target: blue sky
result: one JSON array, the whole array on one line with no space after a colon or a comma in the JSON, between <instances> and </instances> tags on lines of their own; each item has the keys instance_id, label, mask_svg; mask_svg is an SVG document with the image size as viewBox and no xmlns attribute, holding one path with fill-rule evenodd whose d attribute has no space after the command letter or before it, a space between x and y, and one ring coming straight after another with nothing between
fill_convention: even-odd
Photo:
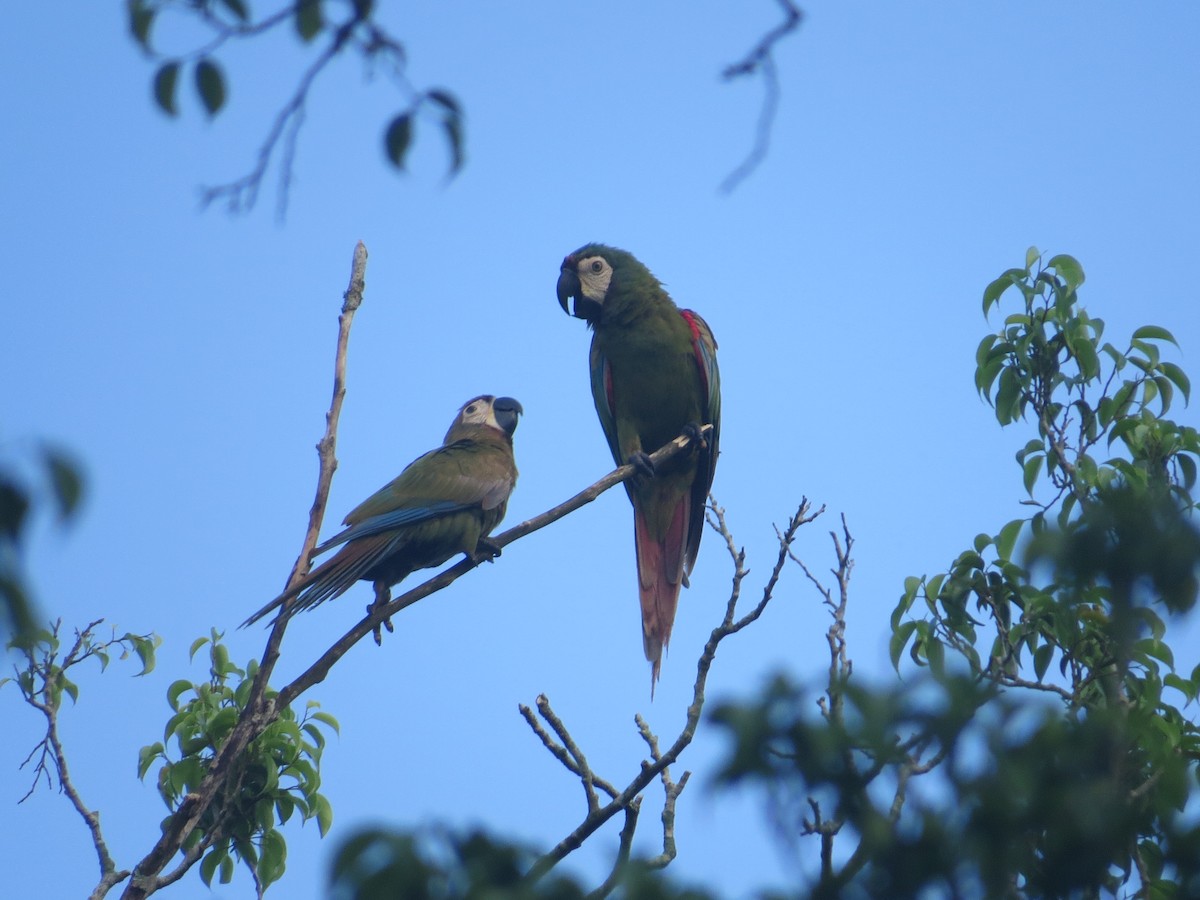
<instances>
[{"instance_id":1,"label":"blue sky","mask_svg":"<svg viewBox=\"0 0 1200 900\"><path fill-rule=\"evenodd\" d=\"M1028 430L1000 429L972 385L983 286L1033 245L1078 257L1088 273L1082 299L1115 344L1147 322L1173 329L1194 379L1200 336L1193 273L1200 247L1196 37L1200 12L1194 5L805 3L806 23L777 53L783 96L768 158L732 195L716 189L751 146L762 86L718 79L777 19L774 3L412 4L383 18L407 46L413 83L451 88L466 108L467 166L447 185L445 149L432 127L419 132L407 176L390 172L379 149L384 124L405 103L387 79L345 59L317 84L309 104L286 222L276 222L272 182L249 216L197 210L198 187L240 177L304 60L290 36L220 57L232 81L228 110L209 123L185 90L179 120L168 120L150 104L151 69L128 38L120 5L49 2L11 9L0 37L0 208L3 212L0 441L49 438L75 451L88 477L86 508L72 529L40 528L29 557L41 609L72 627L96 618L163 636L156 672L134 680L127 665L82 681L80 706L63 712L62 730L78 789L101 816L114 857L129 866L153 844L164 809L151 782L136 781L137 748L160 739L169 683L206 674L186 659L191 640L218 627L241 662L259 653L266 633L234 626L277 593L299 548L313 489L339 308L356 240L369 248L366 300L356 320L327 535L345 512L439 440L459 404L479 392L517 396L527 411L515 438L520 477L507 524L538 514L608 471L611 462L587 392L587 329L561 313L553 293L561 257L591 239L630 249L711 325L719 341L725 416L715 493L749 559L754 597L775 555L774 531L805 495L831 512L801 535L796 551L817 571L832 564L827 532L844 512L857 541L848 639L858 675L886 678L888 619L906 575L942 570L972 539L1022 513L1017 451ZM310 695L343 723L322 768L336 827L323 843L313 827L288 827L289 869L278 895L320 897L329 850L358 824L479 823L548 848L584 815L579 787L532 736L516 709L546 692L601 775L625 784L643 758L634 712L666 738L679 730L702 643L722 614L732 568L710 533L679 614L654 704L639 636L630 508L616 490L400 616L385 646L358 645ZM11 686L0 692L0 843L13 896L80 896L96 883L95 859L82 824L63 798L43 790L18 808L29 777L16 768L40 732ZM815 867L816 845L781 854L753 800L707 790L720 745L704 732L685 760L695 777L679 801L675 875L741 895ZM761 624L723 645L709 683L711 698L745 696L779 668L816 685L825 664L826 612L794 567ZM361 615L366 586L292 623L276 681L297 673ZM575 856L577 869L597 882L617 841L615 827ZM209 892L194 875L171 889L173 897L251 897L248 877ZM658 794L650 790L636 849L656 854ZM1198 653L1190 636L1175 654L1189 670Z\"/></svg>"}]
</instances>

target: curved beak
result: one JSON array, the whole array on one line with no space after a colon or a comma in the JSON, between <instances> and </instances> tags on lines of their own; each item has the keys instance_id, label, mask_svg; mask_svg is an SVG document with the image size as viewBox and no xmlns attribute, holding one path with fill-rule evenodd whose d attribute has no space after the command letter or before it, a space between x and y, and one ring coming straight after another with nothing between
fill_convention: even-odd
<instances>
[{"instance_id":1,"label":"curved beak","mask_svg":"<svg viewBox=\"0 0 1200 900\"><path fill-rule=\"evenodd\" d=\"M566 313L571 314L568 304L568 298L575 297L578 304L578 298L581 291L581 285L577 274L569 263L569 260L565 260L561 267L560 274L557 284L557 295L560 305Z\"/></svg>"},{"instance_id":2,"label":"curved beak","mask_svg":"<svg viewBox=\"0 0 1200 900\"><path fill-rule=\"evenodd\" d=\"M515 431L518 421L518 417L523 414L523 407L516 399L509 397L499 397L493 401L492 407L494 416L497 423L510 437Z\"/></svg>"}]
</instances>

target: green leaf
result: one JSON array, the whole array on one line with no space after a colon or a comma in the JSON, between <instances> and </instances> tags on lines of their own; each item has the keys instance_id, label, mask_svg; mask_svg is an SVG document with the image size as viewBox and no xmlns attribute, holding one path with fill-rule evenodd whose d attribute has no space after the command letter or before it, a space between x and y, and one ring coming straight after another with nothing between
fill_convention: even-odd
<instances>
[{"instance_id":1,"label":"green leaf","mask_svg":"<svg viewBox=\"0 0 1200 900\"><path fill-rule=\"evenodd\" d=\"M1084 283L1085 277L1081 264L1072 256L1065 254L1059 254L1049 260L1046 267L1054 269L1056 274L1072 289L1077 288Z\"/></svg>"},{"instance_id":2,"label":"green leaf","mask_svg":"<svg viewBox=\"0 0 1200 900\"><path fill-rule=\"evenodd\" d=\"M1028 494L1032 497L1034 487L1041 472L1042 467L1045 461L1045 457L1042 453L1028 457L1023 464L1023 480L1024 486Z\"/></svg>"},{"instance_id":3,"label":"green leaf","mask_svg":"<svg viewBox=\"0 0 1200 900\"><path fill-rule=\"evenodd\" d=\"M412 135L412 118L410 113L404 113L395 117L388 126L385 136L385 151L390 162L398 169L403 170L405 166L405 158L411 143Z\"/></svg>"},{"instance_id":4,"label":"green leaf","mask_svg":"<svg viewBox=\"0 0 1200 900\"><path fill-rule=\"evenodd\" d=\"M425 98L441 107L447 115L457 116L461 116L461 106L455 97L447 91L442 89L433 89L425 93Z\"/></svg>"},{"instance_id":5,"label":"green leaf","mask_svg":"<svg viewBox=\"0 0 1200 900\"><path fill-rule=\"evenodd\" d=\"M139 780L143 780L154 761L164 754L165 750L164 746L160 741L156 743L142 747L139 752L137 771Z\"/></svg>"},{"instance_id":6,"label":"green leaf","mask_svg":"<svg viewBox=\"0 0 1200 900\"><path fill-rule=\"evenodd\" d=\"M899 667L899 660L917 625L917 621L909 620L898 625L894 630L889 643L889 653L894 668L898 673Z\"/></svg>"},{"instance_id":7,"label":"green leaf","mask_svg":"<svg viewBox=\"0 0 1200 900\"><path fill-rule=\"evenodd\" d=\"M1190 381L1188 377L1178 365L1168 362L1162 362L1159 367L1160 370L1166 378L1170 379L1184 396L1185 404L1190 403Z\"/></svg>"},{"instance_id":8,"label":"green leaf","mask_svg":"<svg viewBox=\"0 0 1200 900\"><path fill-rule=\"evenodd\" d=\"M143 0L131 0L128 6L130 30L136 42L146 50L150 50L150 32L157 11L149 7Z\"/></svg>"},{"instance_id":9,"label":"green leaf","mask_svg":"<svg viewBox=\"0 0 1200 900\"><path fill-rule=\"evenodd\" d=\"M172 683L169 687L167 693L167 700L172 709L179 711L180 707L179 698L183 693L194 687L193 683L185 679L180 679Z\"/></svg>"},{"instance_id":10,"label":"green leaf","mask_svg":"<svg viewBox=\"0 0 1200 900\"><path fill-rule=\"evenodd\" d=\"M1026 252L1026 272L1031 271L1042 254L1040 252L1036 246L1030 246Z\"/></svg>"},{"instance_id":11,"label":"green leaf","mask_svg":"<svg viewBox=\"0 0 1200 900\"><path fill-rule=\"evenodd\" d=\"M79 693L77 685L60 672L56 683L58 689L66 692L71 697L73 704L77 703Z\"/></svg>"},{"instance_id":12,"label":"green leaf","mask_svg":"<svg viewBox=\"0 0 1200 900\"><path fill-rule=\"evenodd\" d=\"M316 816L318 825L319 832L322 838L326 836L332 824L333 818L332 808L328 800L324 795L316 794L313 798L313 802L312 813Z\"/></svg>"},{"instance_id":13,"label":"green leaf","mask_svg":"<svg viewBox=\"0 0 1200 900\"><path fill-rule=\"evenodd\" d=\"M1141 425L1141 419L1130 417L1122 419L1112 426L1108 434L1108 446L1111 446L1113 442L1119 438L1124 438L1126 434L1133 431ZM1126 443L1129 444L1129 440L1126 437Z\"/></svg>"},{"instance_id":14,"label":"green leaf","mask_svg":"<svg viewBox=\"0 0 1200 900\"><path fill-rule=\"evenodd\" d=\"M1131 342L1141 340L1153 340L1166 341L1178 347L1178 343L1172 333L1166 329L1158 326L1149 325L1138 328L1131 337Z\"/></svg>"},{"instance_id":15,"label":"green leaf","mask_svg":"<svg viewBox=\"0 0 1200 900\"><path fill-rule=\"evenodd\" d=\"M1174 457L1180 470L1183 487L1190 492L1195 487L1197 479L1197 467L1196 462L1193 457L1185 454L1179 454Z\"/></svg>"},{"instance_id":16,"label":"green leaf","mask_svg":"<svg viewBox=\"0 0 1200 900\"><path fill-rule=\"evenodd\" d=\"M278 816L279 824L285 824L290 819L296 807L296 803L289 794L280 794L275 799L276 808Z\"/></svg>"},{"instance_id":17,"label":"green leaf","mask_svg":"<svg viewBox=\"0 0 1200 900\"><path fill-rule=\"evenodd\" d=\"M154 670L156 662L155 651L157 641L153 638L148 638L128 633L121 640L132 644L135 652L142 664L142 669L135 677L147 675Z\"/></svg>"},{"instance_id":18,"label":"green leaf","mask_svg":"<svg viewBox=\"0 0 1200 900\"><path fill-rule=\"evenodd\" d=\"M82 479L75 464L73 464L65 454L51 448L43 448L44 457L51 479L51 483L58 506L58 517L60 522L65 520L76 510L82 494Z\"/></svg>"},{"instance_id":19,"label":"green leaf","mask_svg":"<svg viewBox=\"0 0 1200 900\"><path fill-rule=\"evenodd\" d=\"M1191 681L1173 673L1168 673L1164 678L1164 684L1177 690L1184 695L1189 703L1195 700L1197 695L1197 685Z\"/></svg>"},{"instance_id":20,"label":"green leaf","mask_svg":"<svg viewBox=\"0 0 1200 900\"><path fill-rule=\"evenodd\" d=\"M1100 377L1100 365L1098 355L1094 345L1086 339L1080 339L1074 344L1073 351L1082 376L1087 383Z\"/></svg>"},{"instance_id":21,"label":"green leaf","mask_svg":"<svg viewBox=\"0 0 1200 900\"><path fill-rule=\"evenodd\" d=\"M319 34L323 27L323 18L319 0L297 0L295 7L295 24L297 32L304 42L309 42Z\"/></svg>"},{"instance_id":22,"label":"green leaf","mask_svg":"<svg viewBox=\"0 0 1200 900\"><path fill-rule=\"evenodd\" d=\"M974 539L973 544L976 553L982 553L986 548L992 544L992 536L985 533L978 533Z\"/></svg>"},{"instance_id":23,"label":"green leaf","mask_svg":"<svg viewBox=\"0 0 1200 900\"><path fill-rule=\"evenodd\" d=\"M212 645L211 660L211 671L214 676L220 678L229 674L231 664L230 662L228 649L224 644L215 643Z\"/></svg>"},{"instance_id":24,"label":"green leaf","mask_svg":"<svg viewBox=\"0 0 1200 900\"><path fill-rule=\"evenodd\" d=\"M195 85L202 104L210 117L215 116L226 103L226 92L225 79L218 65L206 56L198 62L195 69Z\"/></svg>"},{"instance_id":25,"label":"green leaf","mask_svg":"<svg viewBox=\"0 0 1200 900\"><path fill-rule=\"evenodd\" d=\"M154 77L153 84L154 99L161 110L170 116L176 116L178 112L176 104L176 90L180 65L177 61L171 61L161 65Z\"/></svg>"},{"instance_id":26,"label":"green leaf","mask_svg":"<svg viewBox=\"0 0 1200 900\"><path fill-rule=\"evenodd\" d=\"M234 860L226 853L221 860L220 865L219 880L221 884L227 884L231 882L234 874Z\"/></svg>"},{"instance_id":27,"label":"green leaf","mask_svg":"<svg viewBox=\"0 0 1200 900\"><path fill-rule=\"evenodd\" d=\"M271 829L264 832L261 839L258 864L256 868L257 873L264 886L268 885L276 881L283 875L286 868L286 843L281 833L275 829Z\"/></svg>"},{"instance_id":28,"label":"green leaf","mask_svg":"<svg viewBox=\"0 0 1200 900\"><path fill-rule=\"evenodd\" d=\"M1000 560L1012 560L1016 541L1025 523L1025 519L1015 519L1003 526L996 538L997 555Z\"/></svg>"},{"instance_id":29,"label":"green leaf","mask_svg":"<svg viewBox=\"0 0 1200 900\"><path fill-rule=\"evenodd\" d=\"M995 414L1000 424L1004 426L1014 422L1019 416L1021 392L1021 384L1015 370L1006 366L1001 373L998 388L995 399Z\"/></svg>"},{"instance_id":30,"label":"green leaf","mask_svg":"<svg viewBox=\"0 0 1200 900\"><path fill-rule=\"evenodd\" d=\"M1055 649L1055 645L1051 643L1047 643L1037 648L1033 657L1035 674L1038 682L1042 682L1045 674L1052 659Z\"/></svg>"},{"instance_id":31,"label":"green leaf","mask_svg":"<svg viewBox=\"0 0 1200 900\"><path fill-rule=\"evenodd\" d=\"M945 676L945 652L944 645L935 637L931 636L924 644L925 655L931 671L936 677L941 678Z\"/></svg>"},{"instance_id":32,"label":"green leaf","mask_svg":"<svg viewBox=\"0 0 1200 900\"><path fill-rule=\"evenodd\" d=\"M1135 653L1140 653L1159 660L1174 670L1174 658L1170 646L1156 638L1146 638L1135 643L1133 649Z\"/></svg>"},{"instance_id":33,"label":"green leaf","mask_svg":"<svg viewBox=\"0 0 1200 900\"><path fill-rule=\"evenodd\" d=\"M338 722L333 716L326 712L314 712L311 718L325 724L334 730L334 732L340 735L340 727Z\"/></svg>"},{"instance_id":34,"label":"green leaf","mask_svg":"<svg viewBox=\"0 0 1200 900\"><path fill-rule=\"evenodd\" d=\"M211 882L214 875L223 858L227 858L227 854L223 848L219 848L213 847L201 862L200 871L200 877L205 885L211 887Z\"/></svg>"},{"instance_id":35,"label":"green leaf","mask_svg":"<svg viewBox=\"0 0 1200 900\"><path fill-rule=\"evenodd\" d=\"M249 19L249 10L243 0L221 0L221 3L235 15L240 21L245 22Z\"/></svg>"},{"instance_id":36,"label":"green leaf","mask_svg":"<svg viewBox=\"0 0 1200 900\"><path fill-rule=\"evenodd\" d=\"M1172 382L1163 375L1152 377L1159 394L1161 403L1160 416L1164 416L1169 411L1173 398L1174 387Z\"/></svg>"},{"instance_id":37,"label":"green leaf","mask_svg":"<svg viewBox=\"0 0 1200 900\"><path fill-rule=\"evenodd\" d=\"M998 302L1002 294L1009 288L1018 283L1029 274L1027 270L1011 268L992 281L985 289L983 296L983 312L986 317L991 307Z\"/></svg>"},{"instance_id":38,"label":"green leaf","mask_svg":"<svg viewBox=\"0 0 1200 900\"><path fill-rule=\"evenodd\" d=\"M451 157L451 162L448 175L452 178L461 170L464 162L464 146L462 130L462 119L460 115L456 114L446 116L443 122L443 129L450 147Z\"/></svg>"},{"instance_id":39,"label":"green leaf","mask_svg":"<svg viewBox=\"0 0 1200 900\"><path fill-rule=\"evenodd\" d=\"M206 644L210 641L210 637L202 637L195 640L191 645L189 651L189 661L193 660L196 653Z\"/></svg>"}]
</instances>

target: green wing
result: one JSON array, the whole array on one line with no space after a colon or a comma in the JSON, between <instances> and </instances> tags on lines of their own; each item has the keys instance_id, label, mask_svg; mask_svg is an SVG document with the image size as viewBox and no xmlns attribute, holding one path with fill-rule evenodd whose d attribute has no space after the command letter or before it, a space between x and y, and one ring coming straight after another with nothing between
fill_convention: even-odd
<instances>
[{"instance_id":1,"label":"green wing","mask_svg":"<svg viewBox=\"0 0 1200 900\"><path fill-rule=\"evenodd\" d=\"M600 350L597 341L593 338L589 357L592 394L596 410L613 458L617 466L623 465L628 461L623 459L618 441L616 421L614 407L611 369L608 361Z\"/></svg>"}]
</instances>

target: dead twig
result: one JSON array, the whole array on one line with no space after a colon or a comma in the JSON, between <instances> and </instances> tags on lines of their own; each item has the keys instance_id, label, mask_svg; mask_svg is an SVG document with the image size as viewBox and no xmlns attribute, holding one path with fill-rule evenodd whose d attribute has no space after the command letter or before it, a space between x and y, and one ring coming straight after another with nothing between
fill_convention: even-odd
<instances>
[{"instance_id":1,"label":"dead twig","mask_svg":"<svg viewBox=\"0 0 1200 900\"><path fill-rule=\"evenodd\" d=\"M617 864L601 886L591 895L598 898L606 896L615 886L627 857L640 808L642 791L656 778L661 779L665 795L663 814L663 853L645 862L648 866L662 868L675 858L674 826L676 802L691 774L686 772L677 783L670 780L669 769L693 740L704 707L707 678L720 643L758 619L769 603L788 557L788 550L800 527L816 518L822 512L811 513L805 498L780 535L780 547L775 565L757 605L740 619L735 616L742 582L749 571L745 567L745 552L737 548L725 520L724 510L710 497L708 523L722 538L733 562L734 570L729 599L721 622L711 633L698 660L692 700L681 732L665 751L660 751L659 741L641 716L635 717L635 723L649 750L650 759L642 762L639 772L621 792L610 794L611 800L602 806L591 803L594 794L590 792L587 813L582 822L554 847L535 862L526 877L529 883L536 882L619 812L625 816ZM538 700L538 711L550 724L560 740L555 742L526 707L521 708L522 714L545 746L572 773L593 784L598 783L595 774L580 764L582 753L572 752L570 746L576 746L558 717L548 718L553 713L543 695Z\"/></svg>"}]
</instances>

